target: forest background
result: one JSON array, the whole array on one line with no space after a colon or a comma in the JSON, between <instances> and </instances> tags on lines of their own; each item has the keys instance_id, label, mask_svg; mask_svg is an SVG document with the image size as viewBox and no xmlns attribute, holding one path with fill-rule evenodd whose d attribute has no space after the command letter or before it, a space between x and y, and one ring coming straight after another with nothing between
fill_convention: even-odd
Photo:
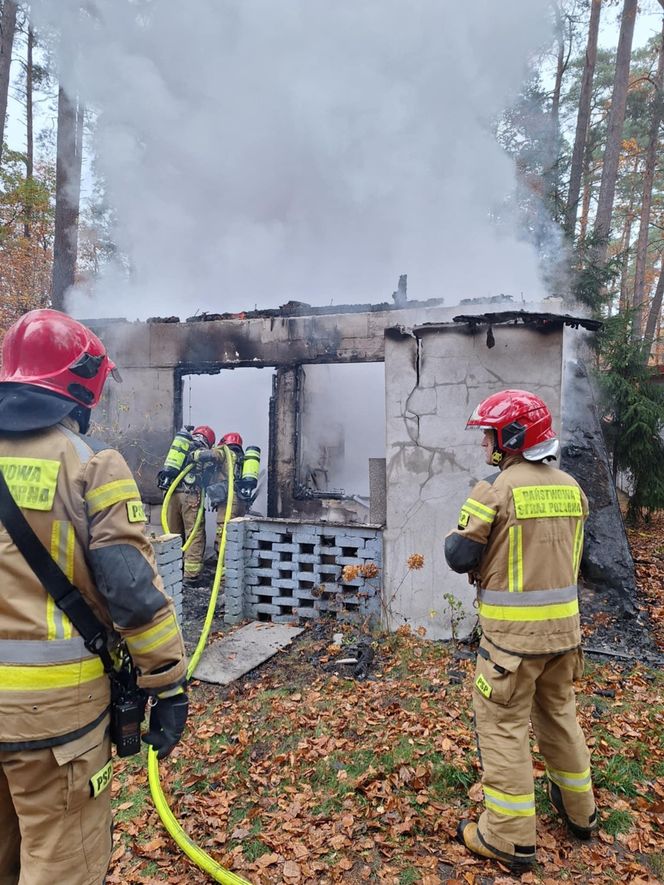
<instances>
[{"instance_id":1,"label":"forest background","mask_svg":"<svg viewBox=\"0 0 664 885\"><path fill-rule=\"evenodd\" d=\"M624 477L630 493L630 517L637 518L664 506L664 422L662 312L664 293L664 172L662 144L664 69L664 0L552 0L548 5L553 41L530 55L526 80L515 102L487 125L516 168L516 184L509 209L517 219L520 237L536 248L548 292L605 321L598 338L596 366L604 398L604 414L615 474ZM34 24L30 3L3 0L0 21L0 122L3 126L0 160L0 335L21 313L36 307L66 308L68 291L93 292L97 278L110 263L129 277L133 274L132 257L117 243L117 220L95 157L95 133L100 113L58 81L57 35L43 19ZM95 17L95 3L78 4L80 16Z\"/></svg>"}]
</instances>

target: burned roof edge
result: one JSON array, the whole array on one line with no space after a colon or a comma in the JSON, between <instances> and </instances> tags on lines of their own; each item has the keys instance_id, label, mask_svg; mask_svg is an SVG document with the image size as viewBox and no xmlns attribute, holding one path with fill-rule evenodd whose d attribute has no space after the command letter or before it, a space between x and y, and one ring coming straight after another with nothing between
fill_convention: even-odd
<instances>
[{"instance_id":1,"label":"burned roof edge","mask_svg":"<svg viewBox=\"0 0 664 885\"><path fill-rule=\"evenodd\" d=\"M416 337L420 334L445 329L457 328L461 325L467 325L471 334L478 326L508 325L521 325L543 332L553 331L564 326L575 328L581 327L589 331L597 331L603 326L602 321L565 314L534 312L521 310L513 311L491 312L480 314L454 316L451 322L439 322L425 323L409 326L401 324L385 328L385 335L390 338L409 337Z\"/></svg>"},{"instance_id":2,"label":"burned roof edge","mask_svg":"<svg viewBox=\"0 0 664 885\"><path fill-rule=\"evenodd\" d=\"M597 331L603 326L602 321L585 317L572 316L568 314L544 313L520 310L516 311L487 312L483 314L469 315L458 315L452 318L453 323L475 325L483 324L494 325L511 323L515 325L519 323L544 330L551 327L568 326L575 328L581 327L589 331Z\"/></svg>"}]
</instances>

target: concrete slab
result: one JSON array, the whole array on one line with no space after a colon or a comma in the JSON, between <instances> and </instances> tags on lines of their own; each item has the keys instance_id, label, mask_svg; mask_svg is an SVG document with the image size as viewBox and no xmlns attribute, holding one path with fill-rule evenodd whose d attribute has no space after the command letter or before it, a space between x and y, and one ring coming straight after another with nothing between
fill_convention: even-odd
<instances>
[{"instance_id":1,"label":"concrete slab","mask_svg":"<svg viewBox=\"0 0 664 885\"><path fill-rule=\"evenodd\" d=\"M278 624L263 622L253 622L236 631L231 635L214 642L204 651L193 678L215 684L226 685L258 666L281 649L287 647L304 629L285 624Z\"/></svg>"}]
</instances>

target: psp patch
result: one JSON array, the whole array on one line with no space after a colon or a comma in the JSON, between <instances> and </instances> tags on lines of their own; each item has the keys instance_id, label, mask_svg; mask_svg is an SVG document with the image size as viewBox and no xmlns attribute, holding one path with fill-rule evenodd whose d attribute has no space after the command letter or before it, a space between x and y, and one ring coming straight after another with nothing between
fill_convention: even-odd
<instances>
[{"instance_id":1,"label":"psp patch","mask_svg":"<svg viewBox=\"0 0 664 885\"><path fill-rule=\"evenodd\" d=\"M94 799L110 785L112 778L112 762L111 760L89 779L91 795Z\"/></svg>"},{"instance_id":2,"label":"psp patch","mask_svg":"<svg viewBox=\"0 0 664 885\"><path fill-rule=\"evenodd\" d=\"M147 522L143 504L141 501L132 500L127 502L128 521L132 523L143 522Z\"/></svg>"},{"instance_id":3,"label":"psp patch","mask_svg":"<svg viewBox=\"0 0 664 885\"><path fill-rule=\"evenodd\" d=\"M492 688L486 679L482 674L479 674L476 679L475 682L476 687L485 698L490 698L492 692Z\"/></svg>"},{"instance_id":4,"label":"psp patch","mask_svg":"<svg viewBox=\"0 0 664 885\"><path fill-rule=\"evenodd\" d=\"M467 526L470 518L470 515L468 511L463 508L460 512L458 519L458 528L462 529Z\"/></svg>"}]
</instances>

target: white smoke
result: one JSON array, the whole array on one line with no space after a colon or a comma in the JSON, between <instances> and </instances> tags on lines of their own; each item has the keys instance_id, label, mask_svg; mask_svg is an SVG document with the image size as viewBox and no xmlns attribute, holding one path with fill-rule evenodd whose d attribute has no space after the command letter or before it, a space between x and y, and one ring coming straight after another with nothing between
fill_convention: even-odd
<instances>
[{"instance_id":1,"label":"white smoke","mask_svg":"<svg viewBox=\"0 0 664 885\"><path fill-rule=\"evenodd\" d=\"M291 298L318 305L386 300L400 275L407 272L410 298L443 297L449 305L464 297L507 293L533 300L545 293L533 248L517 238L515 220L505 217L504 200L514 187L514 168L491 134L492 123L522 85L528 58L548 36L548 0L475 0L470 4L431 0L88 0L82 15L80 0L37 0L32 4L37 27L59 30L61 74L66 85L99 114L94 151L117 221L114 239L130 260L130 275L109 267L96 284L94 297L75 295L71 305L78 315L124 315L131 319L157 315L231 311L276 306ZM490 219L500 213L500 227Z\"/></svg>"}]
</instances>

